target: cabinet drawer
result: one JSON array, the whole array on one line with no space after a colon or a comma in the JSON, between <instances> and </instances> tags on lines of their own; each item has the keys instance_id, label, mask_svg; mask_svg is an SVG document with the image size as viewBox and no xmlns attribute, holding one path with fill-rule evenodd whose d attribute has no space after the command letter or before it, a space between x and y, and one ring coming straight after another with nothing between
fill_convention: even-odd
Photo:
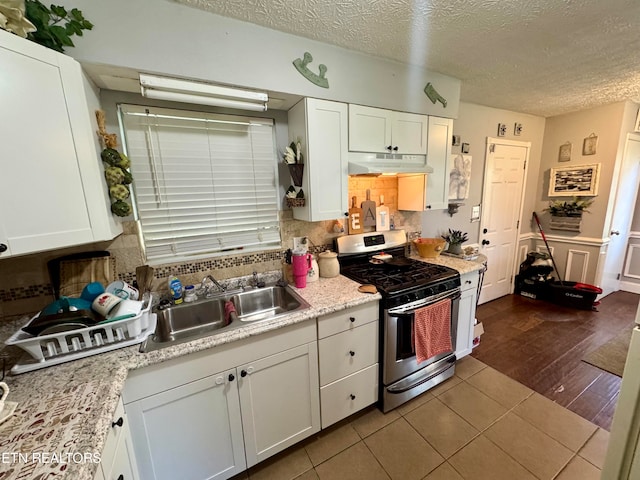
<instances>
[{"instance_id":1,"label":"cabinet drawer","mask_svg":"<svg viewBox=\"0 0 640 480\"><path fill-rule=\"evenodd\" d=\"M122 400L120 397L113 416L112 425L109 425L101 457L105 463L106 462L110 464L103 467L110 469L111 465L110 462L113 460L120 435L122 434L123 428L125 428L124 424L127 420L125 416L125 412Z\"/></svg>"},{"instance_id":2,"label":"cabinet drawer","mask_svg":"<svg viewBox=\"0 0 640 480\"><path fill-rule=\"evenodd\" d=\"M461 275L461 290L464 291L471 289L477 289L479 280L479 271L475 271L465 274Z\"/></svg>"},{"instance_id":3,"label":"cabinet drawer","mask_svg":"<svg viewBox=\"0 0 640 480\"><path fill-rule=\"evenodd\" d=\"M378 322L372 322L356 328L319 340L320 376L320 385L324 386L347 375L351 374L371 365L378 361Z\"/></svg>"},{"instance_id":4,"label":"cabinet drawer","mask_svg":"<svg viewBox=\"0 0 640 480\"><path fill-rule=\"evenodd\" d=\"M322 338L339 333L343 331L351 330L361 325L372 322L377 321L379 317L379 305L377 301L357 306L318 318L318 337Z\"/></svg>"},{"instance_id":5,"label":"cabinet drawer","mask_svg":"<svg viewBox=\"0 0 640 480\"><path fill-rule=\"evenodd\" d=\"M323 429L352 414L374 403L378 400L378 363L328 385L320 389L322 427Z\"/></svg>"}]
</instances>

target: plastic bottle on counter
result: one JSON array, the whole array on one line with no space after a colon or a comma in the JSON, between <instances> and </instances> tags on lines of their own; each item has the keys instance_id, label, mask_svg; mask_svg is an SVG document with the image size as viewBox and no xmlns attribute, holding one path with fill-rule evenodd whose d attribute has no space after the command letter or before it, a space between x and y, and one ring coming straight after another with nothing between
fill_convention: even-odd
<instances>
[{"instance_id":1,"label":"plastic bottle on counter","mask_svg":"<svg viewBox=\"0 0 640 480\"><path fill-rule=\"evenodd\" d=\"M182 300L183 288L182 283L176 275L171 275L168 280L168 284L171 297L174 304L178 304L182 303L183 299Z\"/></svg>"},{"instance_id":2,"label":"plastic bottle on counter","mask_svg":"<svg viewBox=\"0 0 640 480\"><path fill-rule=\"evenodd\" d=\"M187 303L193 302L197 300L196 290L195 289L194 285L187 285L184 290L184 302Z\"/></svg>"}]
</instances>

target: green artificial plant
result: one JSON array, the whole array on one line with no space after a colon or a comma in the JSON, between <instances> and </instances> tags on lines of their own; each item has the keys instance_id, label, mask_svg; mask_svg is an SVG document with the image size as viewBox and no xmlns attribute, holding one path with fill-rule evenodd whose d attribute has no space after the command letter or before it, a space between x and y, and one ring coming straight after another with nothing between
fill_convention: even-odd
<instances>
[{"instance_id":1,"label":"green artificial plant","mask_svg":"<svg viewBox=\"0 0 640 480\"><path fill-rule=\"evenodd\" d=\"M464 233L460 230L455 230L449 229L447 234L440 236L444 239L451 245L458 245L468 240L468 236L466 232Z\"/></svg>"},{"instance_id":2,"label":"green artificial plant","mask_svg":"<svg viewBox=\"0 0 640 480\"><path fill-rule=\"evenodd\" d=\"M71 11L67 11L64 7L55 5L46 6L38 0L26 0L25 4L26 8L26 18L31 21L37 30L28 34L27 38L44 46L60 52L64 52L64 47L75 46L70 37L74 35L83 36L83 30L92 30L93 24L85 19L81 11L74 7Z\"/></svg>"},{"instance_id":3,"label":"green artificial plant","mask_svg":"<svg viewBox=\"0 0 640 480\"><path fill-rule=\"evenodd\" d=\"M549 212L554 216L562 216L566 217L575 216L573 217L581 216L584 211L588 213L588 209L593 203L596 198L587 198L583 199L580 197L575 197L570 201L556 200L550 202L549 207L544 210Z\"/></svg>"}]
</instances>

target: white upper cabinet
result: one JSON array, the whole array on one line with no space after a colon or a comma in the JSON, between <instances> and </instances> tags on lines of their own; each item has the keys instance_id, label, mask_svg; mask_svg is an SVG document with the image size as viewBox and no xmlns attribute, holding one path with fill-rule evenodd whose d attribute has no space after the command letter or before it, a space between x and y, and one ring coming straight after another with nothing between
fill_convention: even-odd
<instances>
[{"instance_id":1,"label":"white upper cabinet","mask_svg":"<svg viewBox=\"0 0 640 480\"><path fill-rule=\"evenodd\" d=\"M0 258L110 239L122 232L121 227L112 217L103 174L96 134L89 103L97 103L95 92L86 90L88 84L78 63L71 58L4 31L0 30L0 62L4 71L0 84L0 129L3 136L0 183Z\"/></svg>"},{"instance_id":2,"label":"white upper cabinet","mask_svg":"<svg viewBox=\"0 0 640 480\"><path fill-rule=\"evenodd\" d=\"M428 116L349 104L349 151L361 152L426 155L427 151L427 117Z\"/></svg>"},{"instance_id":3,"label":"white upper cabinet","mask_svg":"<svg viewBox=\"0 0 640 480\"><path fill-rule=\"evenodd\" d=\"M290 140L295 141L300 140L304 157L304 171L302 181L302 188L305 192L306 206L293 208L294 219L310 221L334 220L345 216L348 211L347 104L309 98L304 98L288 111L288 123Z\"/></svg>"},{"instance_id":4,"label":"white upper cabinet","mask_svg":"<svg viewBox=\"0 0 640 480\"><path fill-rule=\"evenodd\" d=\"M426 174L411 174L398 176L398 209L411 211L440 210L448 208L449 179L449 173L451 169L451 143L453 124L453 120L445 118L429 116L428 125L427 165L432 168L432 173Z\"/></svg>"}]
</instances>

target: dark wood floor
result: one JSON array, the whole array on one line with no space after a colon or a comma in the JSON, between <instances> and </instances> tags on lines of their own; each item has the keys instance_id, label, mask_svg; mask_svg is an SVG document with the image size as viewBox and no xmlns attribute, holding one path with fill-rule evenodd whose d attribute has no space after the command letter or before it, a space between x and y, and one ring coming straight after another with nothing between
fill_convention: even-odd
<instances>
[{"instance_id":1,"label":"dark wood floor","mask_svg":"<svg viewBox=\"0 0 640 480\"><path fill-rule=\"evenodd\" d=\"M476 317L483 322L485 332L478 347L474 349L472 356L605 429L610 430L622 378L581 361L582 357L633 325L640 295L624 292L616 292L603 299L597 312L565 308L543 301L530 299L519 295L510 295L479 306Z\"/></svg>"}]
</instances>

